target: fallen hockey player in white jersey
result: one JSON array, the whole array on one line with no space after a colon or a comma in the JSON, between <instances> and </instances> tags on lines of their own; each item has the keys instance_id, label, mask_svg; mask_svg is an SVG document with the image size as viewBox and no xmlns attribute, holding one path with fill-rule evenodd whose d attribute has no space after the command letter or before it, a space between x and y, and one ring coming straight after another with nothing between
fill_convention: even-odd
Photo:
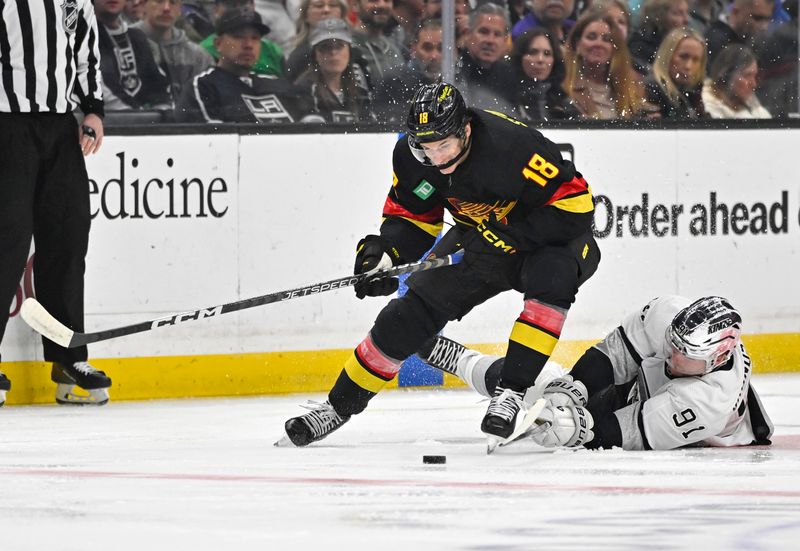
<instances>
[{"instance_id":1,"label":"fallen hockey player in white jersey","mask_svg":"<svg viewBox=\"0 0 800 551\"><path fill-rule=\"evenodd\" d=\"M585 447L590 449L620 447L626 450L668 450L690 445L724 447L756 444L768 445L774 428L750 382L752 366L741 339L741 316L725 298L704 297L694 302L679 296L664 296L651 301L640 310L628 315L617 328L583 354L568 375L550 381L542 391L547 403L526 435L544 447ZM502 366L503 357L483 355L445 337L438 337L418 354L432 366L456 375L483 396L491 396Z\"/></svg>"}]
</instances>

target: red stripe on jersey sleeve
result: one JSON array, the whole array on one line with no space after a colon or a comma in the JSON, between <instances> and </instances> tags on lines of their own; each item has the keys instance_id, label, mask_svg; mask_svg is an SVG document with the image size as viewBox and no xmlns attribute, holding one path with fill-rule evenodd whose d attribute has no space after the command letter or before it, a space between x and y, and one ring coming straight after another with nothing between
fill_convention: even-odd
<instances>
[{"instance_id":1,"label":"red stripe on jersey sleeve","mask_svg":"<svg viewBox=\"0 0 800 551\"><path fill-rule=\"evenodd\" d=\"M383 208L383 216L397 216L413 220L430 224L435 224L440 223L443 219L444 211L444 207L439 205L427 212L423 213L412 213L396 202L389 196L387 198Z\"/></svg>"},{"instance_id":2,"label":"red stripe on jersey sleeve","mask_svg":"<svg viewBox=\"0 0 800 551\"><path fill-rule=\"evenodd\" d=\"M545 207L556 202L565 197L579 195L588 191L588 185L584 178L575 176L571 181L562 183L549 200L545 203Z\"/></svg>"}]
</instances>

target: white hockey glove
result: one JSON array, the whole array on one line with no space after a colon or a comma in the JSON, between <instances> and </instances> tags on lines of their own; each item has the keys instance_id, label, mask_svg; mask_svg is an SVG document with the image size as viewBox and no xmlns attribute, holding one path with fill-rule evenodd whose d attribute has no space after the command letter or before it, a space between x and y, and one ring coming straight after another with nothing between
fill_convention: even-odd
<instances>
[{"instance_id":1,"label":"white hockey glove","mask_svg":"<svg viewBox=\"0 0 800 551\"><path fill-rule=\"evenodd\" d=\"M592 429L594 424L592 414L581 406L557 406L555 407L546 407L537 418L536 422L540 427L531 432L531 438L539 445L545 447L556 447L560 446L571 447L579 447L595 438Z\"/></svg>"},{"instance_id":2,"label":"white hockey glove","mask_svg":"<svg viewBox=\"0 0 800 551\"><path fill-rule=\"evenodd\" d=\"M543 392L543 397L548 401L550 406L586 406L588 399L588 392L585 385L580 381L575 381L571 375L565 375L565 376L554 379L547 384Z\"/></svg>"}]
</instances>

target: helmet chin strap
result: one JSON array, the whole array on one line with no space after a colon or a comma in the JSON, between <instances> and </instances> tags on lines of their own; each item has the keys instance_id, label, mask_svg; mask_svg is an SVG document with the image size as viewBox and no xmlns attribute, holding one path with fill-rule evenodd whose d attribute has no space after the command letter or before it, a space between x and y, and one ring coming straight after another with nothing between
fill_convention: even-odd
<instances>
[{"instance_id":1,"label":"helmet chin strap","mask_svg":"<svg viewBox=\"0 0 800 551\"><path fill-rule=\"evenodd\" d=\"M440 170L449 168L463 158L468 152L471 146L471 135L465 142L465 144L461 151L454 158L447 162L442 164L434 165L434 167Z\"/></svg>"}]
</instances>

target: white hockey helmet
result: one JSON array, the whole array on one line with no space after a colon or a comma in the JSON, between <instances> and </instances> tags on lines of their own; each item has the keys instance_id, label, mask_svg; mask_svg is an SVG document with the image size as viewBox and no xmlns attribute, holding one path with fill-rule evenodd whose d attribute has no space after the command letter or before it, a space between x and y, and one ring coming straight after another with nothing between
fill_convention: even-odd
<instances>
[{"instance_id":1,"label":"white hockey helmet","mask_svg":"<svg viewBox=\"0 0 800 551\"><path fill-rule=\"evenodd\" d=\"M701 298L680 311L671 322L666 331L666 340L674 349L686 357L695 360L705 361L705 374L727 363L741 340L741 315L725 298L714 296Z\"/></svg>"}]
</instances>

